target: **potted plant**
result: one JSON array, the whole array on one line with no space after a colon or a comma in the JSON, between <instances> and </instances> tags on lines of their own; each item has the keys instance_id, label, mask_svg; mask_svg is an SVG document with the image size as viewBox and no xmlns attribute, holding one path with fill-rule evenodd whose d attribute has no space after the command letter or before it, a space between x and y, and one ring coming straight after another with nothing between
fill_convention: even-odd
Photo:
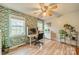
<instances>
[{"instance_id":1,"label":"potted plant","mask_svg":"<svg viewBox=\"0 0 79 59\"><path fill-rule=\"evenodd\" d=\"M2 45L2 50L3 54L5 54L9 52L9 47L5 45L5 40L3 45L3 42Z\"/></svg>"},{"instance_id":2,"label":"potted plant","mask_svg":"<svg viewBox=\"0 0 79 59\"><path fill-rule=\"evenodd\" d=\"M58 31L60 32L60 38L62 39L66 38L64 37L67 36L67 32L63 30Z\"/></svg>"}]
</instances>

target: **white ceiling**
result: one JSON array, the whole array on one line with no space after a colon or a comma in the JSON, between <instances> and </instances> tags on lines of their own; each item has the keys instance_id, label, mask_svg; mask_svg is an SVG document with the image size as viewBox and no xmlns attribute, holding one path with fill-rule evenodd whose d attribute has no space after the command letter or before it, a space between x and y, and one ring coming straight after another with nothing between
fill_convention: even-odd
<instances>
[{"instance_id":1,"label":"white ceiling","mask_svg":"<svg viewBox=\"0 0 79 59\"><path fill-rule=\"evenodd\" d=\"M4 6L17 11L27 14L31 15L36 17L37 16L32 14L33 12L38 10L40 7L38 3L5 3L1 4L0 2L0 5ZM59 4L58 5L58 9L56 11L60 14L64 15L68 13L74 12L79 10L79 4L75 3L74 4L72 3L67 3L61 4L63 3ZM50 17L43 17L43 19L50 19L56 16L54 16L54 15Z\"/></svg>"}]
</instances>

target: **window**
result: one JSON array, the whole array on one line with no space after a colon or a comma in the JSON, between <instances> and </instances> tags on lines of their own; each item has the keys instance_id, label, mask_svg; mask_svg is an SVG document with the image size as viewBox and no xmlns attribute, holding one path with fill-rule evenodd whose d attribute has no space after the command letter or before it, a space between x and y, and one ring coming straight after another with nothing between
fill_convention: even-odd
<instances>
[{"instance_id":1,"label":"window","mask_svg":"<svg viewBox=\"0 0 79 59\"><path fill-rule=\"evenodd\" d=\"M25 21L22 19L15 17L11 17L10 20L10 37L17 36L21 36L25 35Z\"/></svg>"},{"instance_id":2,"label":"window","mask_svg":"<svg viewBox=\"0 0 79 59\"><path fill-rule=\"evenodd\" d=\"M39 20L38 21L37 26L39 31L43 31L43 21Z\"/></svg>"}]
</instances>

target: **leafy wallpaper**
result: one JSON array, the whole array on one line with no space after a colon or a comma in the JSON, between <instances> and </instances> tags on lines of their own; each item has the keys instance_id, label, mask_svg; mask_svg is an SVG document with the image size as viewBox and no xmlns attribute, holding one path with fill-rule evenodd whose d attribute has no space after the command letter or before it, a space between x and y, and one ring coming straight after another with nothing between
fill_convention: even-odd
<instances>
[{"instance_id":1,"label":"leafy wallpaper","mask_svg":"<svg viewBox=\"0 0 79 59\"><path fill-rule=\"evenodd\" d=\"M0 6L0 27L2 34L2 44L5 44L6 47L12 47L18 45L22 43L27 42L28 38L27 40L27 36L17 37L13 38L9 38L9 17L11 14L14 15L22 17L24 17L26 22L26 26L28 26L30 28L36 28L37 26L37 22L38 18L33 17L22 13L20 12L15 11L11 9L3 7L4 6Z\"/></svg>"}]
</instances>

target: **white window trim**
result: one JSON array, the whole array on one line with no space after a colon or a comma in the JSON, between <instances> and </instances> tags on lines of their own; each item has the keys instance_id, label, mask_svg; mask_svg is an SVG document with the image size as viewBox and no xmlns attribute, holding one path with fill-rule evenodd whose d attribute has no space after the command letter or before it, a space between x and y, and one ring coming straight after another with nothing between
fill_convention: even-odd
<instances>
[{"instance_id":1,"label":"white window trim","mask_svg":"<svg viewBox=\"0 0 79 59\"><path fill-rule=\"evenodd\" d=\"M22 17L15 15L10 14L9 16L9 39L11 37L10 34L10 28L11 30L10 26L10 22L11 20L10 21L11 18L15 18L20 20L24 20L25 22L25 19L26 18ZM11 36L14 37L19 37L17 36ZM26 29L26 27L24 28ZM24 31L26 32L26 30ZM25 33L25 34L26 34L27 33ZM19 34L19 36L20 36L20 35Z\"/></svg>"}]
</instances>

